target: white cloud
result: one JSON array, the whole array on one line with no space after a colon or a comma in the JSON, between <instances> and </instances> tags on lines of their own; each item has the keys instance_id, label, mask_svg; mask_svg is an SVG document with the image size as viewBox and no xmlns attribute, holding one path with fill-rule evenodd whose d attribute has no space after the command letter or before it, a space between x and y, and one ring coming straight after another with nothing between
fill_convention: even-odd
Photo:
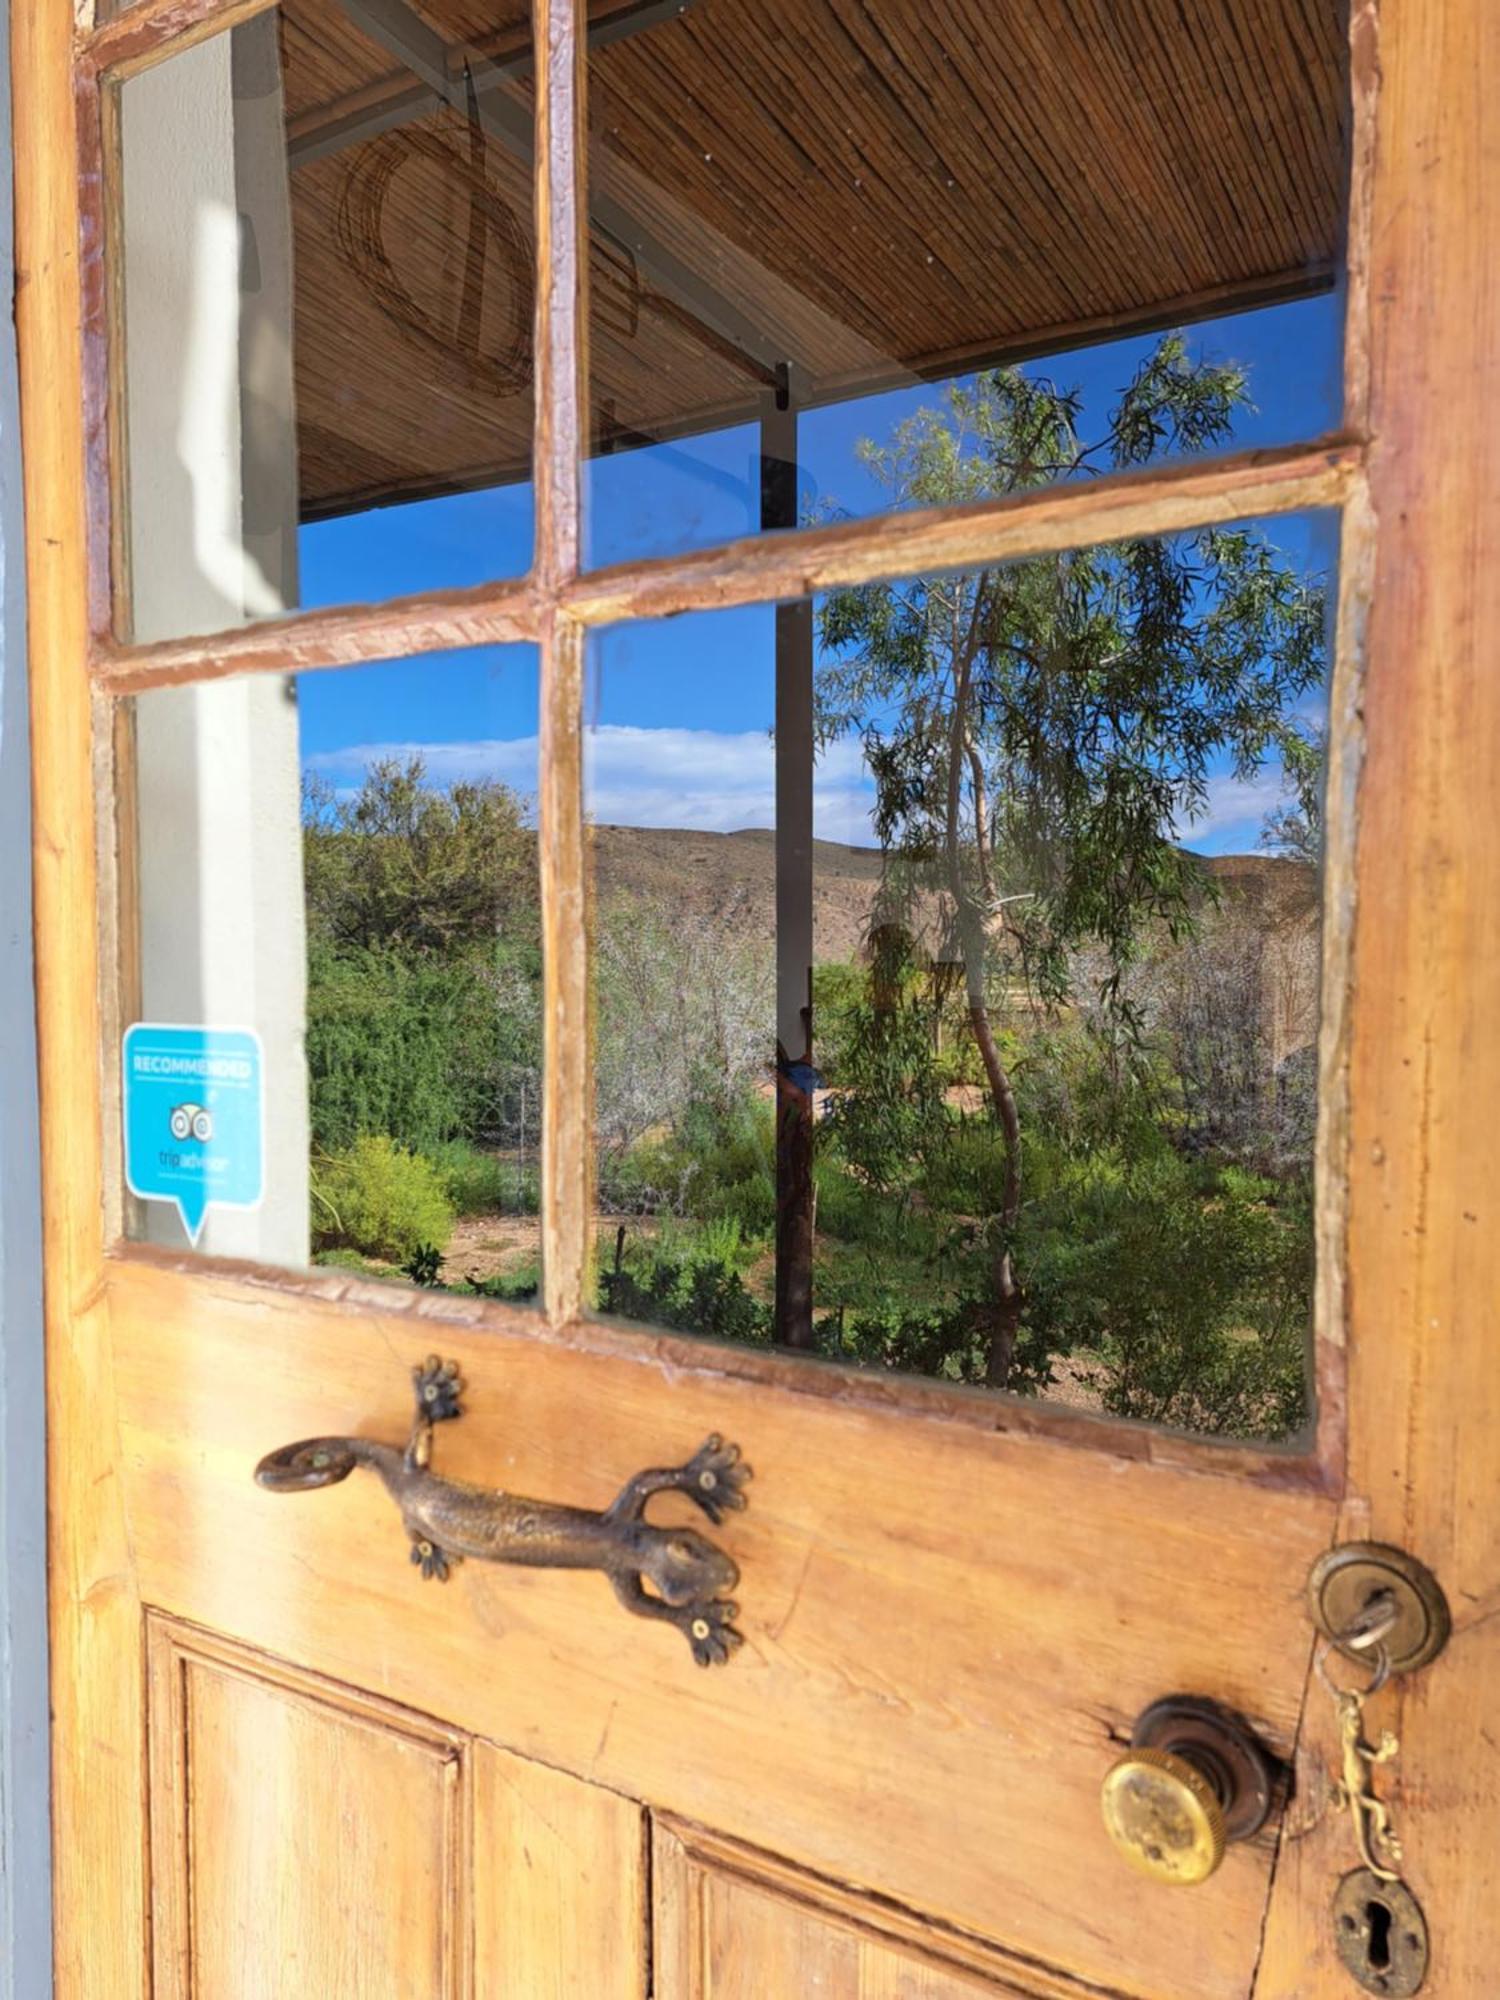
<instances>
[{"instance_id":1,"label":"white cloud","mask_svg":"<svg viewBox=\"0 0 1500 2000\"><path fill-rule=\"evenodd\" d=\"M537 737L444 742L389 741L353 744L334 751L312 753L303 759L305 768L337 782L358 782L370 766L380 761L422 759L429 781L442 788L464 781L499 780L530 797L536 789Z\"/></svg>"},{"instance_id":2,"label":"white cloud","mask_svg":"<svg viewBox=\"0 0 1500 2000\"><path fill-rule=\"evenodd\" d=\"M586 792L590 817L598 823L725 832L774 826L774 749L768 733L602 725L586 736ZM379 759L422 757L431 781L444 787L463 780L497 779L529 797L536 791L537 737L439 743L368 743L308 756L307 766L341 785L357 784L368 766ZM1265 817L1290 796L1278 766L1244 781L1227 774L1210 780L1205 806L1195 817L1180 816L1175 837L1194 850L1213 853L1253 850ZM875 795L857 738L830 745L818 759L814 788L815 832L823 839L868 846L876 843L870 817Z\"/></svg>"},{"instance_id":3,"label":"white cloud","mask_svg":"<svg viewBox=\"0 0 1500 2000\"><path fill-rule=\"evenodd\" d=\"M1291 798L1283 773L1278 766L1266 769L1245 780L1227 774L1209 781L1205 805L1195 816L1180 816L1175 834L1187 847L1209 853L1240 852L1255 848L1266 816Z\"/></svg>"},{"instance_id":4,"label":"white cloud","mask_svg":"<svg viewBox=\"0 0 1500 2000\"><path fill-rule=\"evenodd\" d=\"M774 749L768 733L604 725L590 731L586 739L586 790L590 816L598 823L727 832L774 825ZM306 765L337 783L358 780L368 766L380 759L422 757L430 780L443 787L465 780L497 779L528 795L535 792L538 745L534 737L426 744L410 742L367 743L308 756ZM829 747L818 759L814 790L815 831L820 838L865 845L874 843L870 817L874 794L858 741L846 740Z\"/></svg>"}]
</instances>

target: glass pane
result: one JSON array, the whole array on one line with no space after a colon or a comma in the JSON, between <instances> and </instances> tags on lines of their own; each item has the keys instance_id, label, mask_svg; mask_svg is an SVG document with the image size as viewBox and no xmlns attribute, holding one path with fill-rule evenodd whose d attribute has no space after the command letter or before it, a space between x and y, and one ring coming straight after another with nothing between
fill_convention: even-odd
<instances>
[{"instance_id":1,"label":"glass pane","mask_svg":"<svg viewBox=\"0 0 1500 2000\"><path fill-rule=\"evenodd\" d=\"M120 87L121 192L117 262L122 273L128 631L138 642L211 631L294 609L521 574L530 564L533 280L531 55L525 0L412 7L402 0L285 0L283 4L131 78Z\"/></svg>"},{"instance_id":2,"label":"glass pane","mask_svg":"<svg viewBox=\"0 0 1500 2000\"><path fill-rule=\"evenodd\" d=\"M535 820L537 669L533 648L515 646L291 677L264 675L144 694L133 702L134 815L120 829L136 885L126 916L128 1021L123 1064L129 1235L152 1242L300 1268L310 1263L467 1292L530 1299L537 1287L541 1005Z\"/></svg>"},{"instance_id":3,"label":"glass pane","mask_svg":"<svg viewBox=\"0 0 1500 2000\"><path fill-rule=\"evenodd\" d=\"M628 626L597 636L589 787L596 861L597 1303L604 1311L723 1339L796 1347L859 1367L914 1372L1208 1432L1285 1439L1307 1420L1319 971L1321 805L1335 518L1311 515L1089 548L992 569L868 586L807 603Z\"/></svg>"},{"instance_id":4,"label":"glass pane","mask_svg":"<svg viewBox=\"0 0 1500 2000\"><path fill-rule=\"evenodd\" d=\"M595 563L673 552L767 529L981 497L1190 454L1310 438L1338 426L1348 88L1344 0L1266 0L1249 29L1237 0L1059 8L1048 0L859 0L747 7L730 0L685 0L671 7L638 6L594 25L589 93L592 248L590 554ZM952 414L984 447L984 384L994 378L1020 397L1041 383L1046 422L953 468L914 464L899 428L944 383ZM794 479L765 483L765 457L795 466Z\"/></svg>"}]
</instances>

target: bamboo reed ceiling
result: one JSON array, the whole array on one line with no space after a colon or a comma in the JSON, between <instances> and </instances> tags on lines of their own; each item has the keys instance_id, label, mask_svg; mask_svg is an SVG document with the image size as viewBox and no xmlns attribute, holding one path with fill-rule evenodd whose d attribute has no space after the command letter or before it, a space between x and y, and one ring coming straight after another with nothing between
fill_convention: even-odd
<instances>
[{"instance_id":1,"label":"bamboo reed ceiling","mask_svg":"<svg viewBox=\"0 0 1500 2000\"><path fill-rule=\"evenodd\" d=\"M799 394L814 402L1105 333L1304 292L1329 281L1341 251L1346 141L1344 29L1337 0L600 0L591 10L592 424L600 448L753 418L783 361ZM282 42L295 242L298 415L304 512L326 515L385 498L519 479L529 470L533 306L528 22L515 0L284 0Z\"/></svg>"}]
</instances>

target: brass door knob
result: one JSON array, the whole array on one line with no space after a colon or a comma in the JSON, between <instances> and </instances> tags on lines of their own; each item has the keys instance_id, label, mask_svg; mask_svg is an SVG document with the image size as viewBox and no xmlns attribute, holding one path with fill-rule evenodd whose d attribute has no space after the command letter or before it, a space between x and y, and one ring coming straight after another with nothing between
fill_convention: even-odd
<instances>
[{"instance_id":1,"label":"brass door knob","mask_svg":"<svg viewBox=\"0 0 1500 2000\"><path fill-rule=\"evenodd\" d=\"M1239 1716L1202 1697L1174 1696L1151 1705L1135 1723L1131 1748L1112 1765L1104 1779L1101 1802L1106 1831L1126 1862L1160 1883L1188 1885L1203 1882L1218 1869L1229 1843L1251 1837L1266 1822L1274 1786L1272 1759Z\"/></svg>"},{"instance_id":2,"label":"brass door knob","mask_svg":"<svg viewBox=\"0 0 1500 2000\"><path fill-rule=\"evenodd\" d=\"M1117 1850L1128 1863L1160 1882L1187 1884L1203 1881L1217 1869L1227 1846L1222 1808L1211 1781L1187 1758L1170 1751L1141 1748L1126 1753L1111 1768L1104 1781L1102 1800L1105 1825Z\"/></svg>"}]
</instances>

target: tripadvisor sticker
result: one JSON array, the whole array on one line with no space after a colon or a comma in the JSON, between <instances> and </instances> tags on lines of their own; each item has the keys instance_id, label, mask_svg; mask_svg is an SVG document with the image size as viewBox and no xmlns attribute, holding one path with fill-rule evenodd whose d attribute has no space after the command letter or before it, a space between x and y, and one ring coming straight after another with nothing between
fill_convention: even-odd
<instances>
[{"instance_id":1,"label":"tripadvisor sticker","mask_svg":"<svg viewBox=\"0 0 1500 2000\"><path fill-rule=\"evenodd\" d=\"M123 1097L126 1181L131 1192L140 1198L174 1203L192 1244L196 1247L209 1206L254 1209L263 1196L263 1088L261 1043L254 1030L137 1022L126 1031L123 1047Z\"/></svg>"}]
</instances>

